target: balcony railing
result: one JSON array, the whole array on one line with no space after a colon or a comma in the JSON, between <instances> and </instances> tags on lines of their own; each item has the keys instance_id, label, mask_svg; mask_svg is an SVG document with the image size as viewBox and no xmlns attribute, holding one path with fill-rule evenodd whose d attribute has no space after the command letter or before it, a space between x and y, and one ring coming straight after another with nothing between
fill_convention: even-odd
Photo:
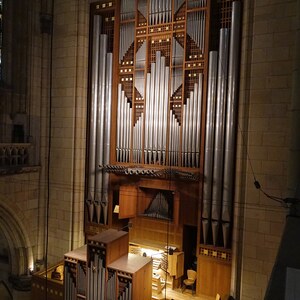
<instances>
[{"instance_id":1,"label":"balcony railing","mask_svg":"<svg viewBox=\"0 0 300 300\"><path fill-rule=\"evenodd\" d=\"M31 156L32 158L32 144L28 143L0 143L0 175L20 173L35 171L37 170L37 166L33 166Z\"/></svg>"}]
</instances>

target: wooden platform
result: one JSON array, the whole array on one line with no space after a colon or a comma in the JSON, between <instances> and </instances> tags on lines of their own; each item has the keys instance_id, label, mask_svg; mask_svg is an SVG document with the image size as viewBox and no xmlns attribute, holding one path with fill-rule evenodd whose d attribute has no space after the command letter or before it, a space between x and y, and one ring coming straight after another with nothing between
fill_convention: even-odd
<instances>
[{"instance_id":1,"label":"wooden platform","mask_svg":"<svg viewBox=\"0 0 300 300\"><path fill-rule=\"evenodd\" d=\"M192 295L192 294L191 290L186 289L182 294L181 289L176 289L172 290L171 288L167 287L167 290L163 289L161 293L152 297L153 300L157 299L164 300L209 300L215 300L215 297L211 297L205 296L204 295L200 296Z\"/></svg>"}]
</instances>

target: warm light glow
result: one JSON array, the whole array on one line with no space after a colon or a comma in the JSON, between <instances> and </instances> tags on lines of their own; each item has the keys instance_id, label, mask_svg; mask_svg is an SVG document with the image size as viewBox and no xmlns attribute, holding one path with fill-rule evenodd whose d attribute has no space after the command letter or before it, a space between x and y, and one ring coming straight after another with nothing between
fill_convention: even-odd
<instances>
[{"instance_id":1,"label":"warm light glow","mask_svg":"<svg viewBox=\"0 0 300 300\"><path fill-rule=\"evenodd\" d=\"M115 205L114 210L113 212L118 214L119 212L119 205Z\"/></svg>"},{"instance_id":2,"label":"warm light glow","mask_svg":"<svg viewBox=\"0 0 300 300\"><path fill-rule=\"evenodd\" d=\"M147 257L151 257L156 256L154 257L158 259L162 258L163 251L150 249L146 248L141 248L141 252L144 253L146 253Z\"/></svg>"}]
</instances>

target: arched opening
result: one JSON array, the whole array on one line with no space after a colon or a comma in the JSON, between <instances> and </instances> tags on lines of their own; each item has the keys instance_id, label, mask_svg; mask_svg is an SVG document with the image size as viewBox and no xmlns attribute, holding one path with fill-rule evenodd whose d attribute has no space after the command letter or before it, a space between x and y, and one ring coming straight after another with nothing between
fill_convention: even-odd
<instances>
[{"instance_id":1,"label":"arched opening","mask_svg":"<svg viewBox=\"0 0 300 300\"><path fill-rule=\"evenodd\" d=\"M0 291L1 299L4 300L13 300L13 297L9 289L4 281L0 281Z\"/></svg>"},{"instance_id":2,"label":"arched opening","mask_svg":"<svg viewBox=\"0 0 300 300\"><path fill-rule=\"evenodd\" d=\"M29 269L33 270L33 256L31 244L28 237L25 227L22 222L19 215L22 213L16 209L9 206L3 201L0 198L0 239L5 243L1 244L5 246L0 249L0 262L8 264L7 270L11 273L9 274L15 276L20 276L28 273ZM2 280L1 276L0 280Z\"/></svg>"}]
</instances>

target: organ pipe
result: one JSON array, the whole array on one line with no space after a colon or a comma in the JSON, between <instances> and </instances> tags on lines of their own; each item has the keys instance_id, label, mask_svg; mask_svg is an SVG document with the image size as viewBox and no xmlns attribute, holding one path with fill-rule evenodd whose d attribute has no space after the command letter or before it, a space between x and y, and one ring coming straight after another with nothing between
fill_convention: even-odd
<instances>
[{"instance_id":1,"label":"organ pipe","mask_svg":"<svg viewBox=\"0 0 300 300\"><path fill-rule=\"evenodd\" d=\"M217 59L218 55L217 51L211 51L209 54L209 64L208 87L207 108L206 125L205 148L205 157L204 174L203 197L203 205L202 218L207 219L211 219L211 213L212 177L213 155L213 146L214 138L213 140L215 123L214 124L215 116L216 88L217 78Z\"/></svg>"},{"instance_id":2,"label":"organ pipe","mask_svg":"<svg viewBox=\"0 0 300 300\"><path fill-rule=\"evenodd\" d=\"M193 12L188 14L187 25L187 33L190 37L195 43L202 53L204 53L205 30L205 12L200 10L200 11Z\"/></svg>"},{"instance_id":3,"label":"organ pipe","mask_svg":"<svg viewBox=\"0 0 300 300\"><path fill-rule=\"evenodd\" d=\"M150 25L157 25L163 23L167 23L172 21L172 0L150 0L149 3L149 21Z\"/></svg>"},{"instance_id":4,"label":"organ pipe","mask_svg":"<svg viewBox=\"0 0 300 300\"><path fill-rule=\"evenodd\" d=\"M194 83L193 89L190 93L190 97L186 98L186 104L183 105L182 128L182 166L189 167L199 167L200 151L200 139L201 117L202 93L202 88L203 74L199 72L198 77L198 81Z\"/></svg>"},{"instance_id":5,"label":"organ pipe","mask_svg":"<svg viewBox=\"0 0 300 300\"><path fill-rule=\"evenodd\" d=\"M95 187L96 160L96 127L97 111L98 79L99 57L99 46L101 27L101 18L99 15L95 15L93 21L93 38L92 59L93 59L91 79L92 84L91 89L91 97L90 114L89 149L89 159L88 166L89 164L88 175L88 196L86 202L88 207L89 215L89 221L92 222L94 213Z\"/></svg>"},{"instance_id":6,"label":"organ pipe","mask_svg":"<svg viewBox=\"0 0 300 300\"><path fill-rule=\"evenodd\" d=\"M106 76L105 81L105 99L103 99L103 103L105 100L104 111L104 134L103 162L106 165L110 163L110 147L111 129L110 131L111 125L111 116L112 94L112 57L113 59L112 53L107 53L106 58L106 65L107 67L105 75ZM107 224L107 220L108 198L109 174L105 173L103 175L103 195L101 203L102 207L104 220L104 224Z\"/></svg>"},{"instance_id":7,"label":"organ pipe","mask_svg":"<svg viewBox=\"0 0 300 300\"><path fill-rule=\"evenodd\" d=\"M236 134L237 112L238 93L239 61L239 48L240 26L241 3L238 1L234 1L232 8L231 35L230 41L229 60L228 87L227 108L226 113L227 119L225 133L225 148L224 171L223 196L222 219L223 222L231 222L232 216L233 190L235 165L234 160L235 150Z\"/></svg>"},{"instance_id":8,"label":"organ pipe","mask_svg":"<svg viewBox=\"0 0 300 300\"><path fill-rule=\"evenodd\" d=\"M103 174L102 171L97 169L98 164L109 164L110 142L111 112L112 94L111 96L112 86L112 53L107 53L107 43L108 38L106 34L101 34L101 17L98 15L94 15L93 43L92 54L93 60L91 76L91 99L90 122L89 144L88 191L87 203L89 211L89 221L92 223L95 211L97 224L103 220L104 225L107 223L108 184L109 180L109 174ZM104 217L101 219L102 213Z\"/></svg>"},{"instance_id":9,"label":"organ pipe","mask_svg":"<svg viewBox=\"0 0 300 300\"><path fill-rule=\"evenodd\" d=\"M91 256L90 266L87 266L87 283L88 281L87 287L88 285L87 294L87 300L104 300L105 298L105 292L106 288L105 279L105 272L104 261L102 257L101 258L101 254L95 253L92 258Z\"/></svg>"},{"instance_id":10,"label":"organ pipe","mask_svg":"<svg viewBox=\"0 0 300 300\"><path fill-rule=\"evenodd\" d=\"M214 150L213 174L212 189L212 219L219 221L220 217L222 202L223 161L224 153L224 140L225 118L225 114L227 90L228 51L229 30L224 28L220 30L220 43L219 47L218 70L217 95L216 107L215 122Z\"/></svg>"},{"instance_id":11,"label":"organ pipe","mask_svg":"<svg viewBox=\"0 0 300 300\"><path fill-rule=\"evenodd\" d=\"M98 79L99 85L97 101L97 109L96 132L96 159L97 165L103 161L103 149L104 144L103 140L104 132L104 121L105 99L105 77L106 61L107 35L101 34L100 37L99 65L99 77ZM96 172L95 202L97 221L97 223L100 223L101 213L103 192L102 188L103 182L103 175L101 171Z\"/></svg>"}]
</instances>

